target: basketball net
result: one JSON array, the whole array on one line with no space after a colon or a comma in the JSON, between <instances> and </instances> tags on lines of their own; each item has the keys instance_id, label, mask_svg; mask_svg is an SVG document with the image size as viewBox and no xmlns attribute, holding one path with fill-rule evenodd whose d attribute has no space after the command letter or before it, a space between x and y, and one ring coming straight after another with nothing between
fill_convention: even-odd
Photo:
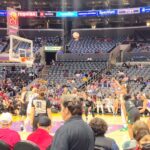
<instances>
[{"instance_id":1,"label":"basketball net","mask_svg":"<svg viewBox=\"0 0 150 150\"><path fill-rule=\"evenodd\" d=\"M26 63L27 61L27 57L20 57L21 64L22 63Z\"/></svg>"},{"instance_id":2,"label":"basketball net","mask_svg":"<svg viewBox=\"0 0 150 150\"><path fill-rule=\"evenodd\" d=\"M30 57L30 59L27 57L20 57L20 63L25 64L26 64L27 67L32 67L33 63L33 58L32 61Z\"/></svg>"}]
</instances>

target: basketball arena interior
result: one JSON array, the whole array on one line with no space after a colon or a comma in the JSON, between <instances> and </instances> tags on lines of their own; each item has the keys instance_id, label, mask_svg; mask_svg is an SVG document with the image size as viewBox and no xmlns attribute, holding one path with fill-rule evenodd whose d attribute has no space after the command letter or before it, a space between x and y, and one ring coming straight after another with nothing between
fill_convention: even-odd
<instances>
[{"instance_id":1,"label":"basketball arena interior","mask_svg":"<svg viewBox=\"0 0 150 150\"><path fill-rule=\"evenodd\" d=\"M150 0L0 0L0 150L150 150Z\"/></svg>"}]
</instances>

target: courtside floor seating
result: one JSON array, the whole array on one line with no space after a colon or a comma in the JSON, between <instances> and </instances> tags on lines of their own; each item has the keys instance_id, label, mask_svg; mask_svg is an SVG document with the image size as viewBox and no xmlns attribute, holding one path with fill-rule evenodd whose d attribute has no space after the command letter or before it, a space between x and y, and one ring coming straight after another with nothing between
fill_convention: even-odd
<instances>
[{"instance_id":1,"label":"courtside floor seating","mask_svg":"<svg viewBox=\"0 0 150 150\"><path fill-rule=\"evenodd\" d=\"M0 140L0 150L10 150L10 149L9 145L5 143L5 142Z\"/></svg>"},{"instance_id":2,"label":"courtside floor seating","mask_svg":"<svg viewBox=\"0 0 150 150\"><path fill-rule=\"evenodd\" d=\"M40 148L34 143L30 141L22 141L18 142L14 147L14 150L40 150Z\"/></svg>"}]
</instances>

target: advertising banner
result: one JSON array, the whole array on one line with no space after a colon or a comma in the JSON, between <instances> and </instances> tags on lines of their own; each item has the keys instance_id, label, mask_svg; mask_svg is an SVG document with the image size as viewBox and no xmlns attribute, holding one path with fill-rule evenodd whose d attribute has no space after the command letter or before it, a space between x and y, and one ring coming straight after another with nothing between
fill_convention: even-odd
<instances>
[{"instance_id":1,"label":"advertising banner","mask_svg":"<svg viewBox=\"0 0 150 150\"><path fill-rule=\"evenodd\" d=\"M118 15L122 15L133 14L140 14L140 8L127 8L125 9L118 9Z\"/></svg>"},{"instance_id":2,"label":"advertising banner","mask_svg":"<svg viewBox=\"0 0 150 150\"><path fill-rule=\"evenodd\" d=\"M72 11L65 12L61 12L59 11L57 12L56 13L56 17L77 17L78 15L79 14L75 11L70 12Z\"/></svg>"},{"instance_id":3,"label":"advertising banner","mask_svg":"<svg viewBox=\"0 0 150 150\"><path fill-rule=\"evenodd\" d=\"M19 20L18 13L15 9L9 8L7 8L7 34L10 35L17 35L18 34L19 26Z\"/></svg>"},{"instance_id":4,"label":"advertising banner","mask_svg":"<svg viewBox=\"0 0 150 150\"><path fill-rule=\"evenodd\" d=\"M23 18L30 17L37 17L37 11L19 11L18 14L18 16Z\"/></svg>"},{"instance_id":5,"label":"advertising banner","mask_svg":"<svg viewBox=\"0 0 150 150\"><path fill-rule=\"evenodd\" d=\"M91 17L98 16L98 11L82 11L78 12L78 17Z\"/></svg>"}]
</instances>

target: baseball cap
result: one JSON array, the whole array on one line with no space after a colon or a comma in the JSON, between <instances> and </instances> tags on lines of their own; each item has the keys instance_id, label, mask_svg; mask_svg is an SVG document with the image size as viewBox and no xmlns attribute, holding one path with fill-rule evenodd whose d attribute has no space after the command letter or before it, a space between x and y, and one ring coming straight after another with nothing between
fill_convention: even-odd
<instances>
[{"instance_id":1,"label":"baseball cap","mask_svg":"<svg viewBox=\"0 0 150 150\"><path fill-rule=\"evenodd\" d=\"M39 126L47 127L51 125L51 120L46 116L40 116L39 120L38 124L39 122Z\"/></svg>"},{"instance_id":2,"label":"baseball cap","mask_svg":"<svg viewBox=\"0 0 150 150\"><path fill-rule=\"evenodd\" d=\"M7 113L2 113L2 115L0 117L0 123L3 124L8 124L12 122L12 117L11 113L5 112Z\"/></svg>"},{"instance_id":3,"label":"baseball cap","mask_svg":"<svg viewBox=\"0 0 150 150\"><path fill-rule=\"evenodd\" d=\"M129 140L131 141L126 141L123 145L123 150L135 150L137 143L135 140Z\"/></svg>"}]
</instances>

